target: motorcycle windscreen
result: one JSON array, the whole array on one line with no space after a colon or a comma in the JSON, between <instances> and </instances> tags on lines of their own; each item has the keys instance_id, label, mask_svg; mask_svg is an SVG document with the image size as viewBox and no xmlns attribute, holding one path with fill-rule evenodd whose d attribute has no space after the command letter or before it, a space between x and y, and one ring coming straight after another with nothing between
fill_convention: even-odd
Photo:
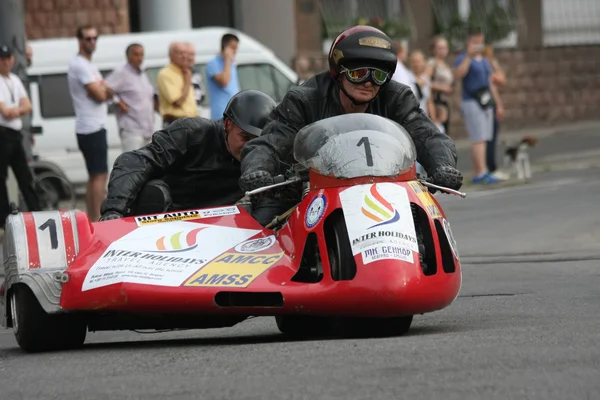
<instances>
[{"instance_id":1,"label":"motorcycle windscreen","mask_svg":"<svg viewBox=\"0 0 600 400\"><path fill-rule=\"evenodd\" d=\"M354 178L364 176L386 176L393 177L410 169L416 161L416 150L412 139L406 130L400 125L388 119L371 114L352 114L328 118L311 124L300 130L296 136L294 144L294 158L305 167L314 169L323 175L334 176L338 178Z\"/></svg>"}]
</instances>

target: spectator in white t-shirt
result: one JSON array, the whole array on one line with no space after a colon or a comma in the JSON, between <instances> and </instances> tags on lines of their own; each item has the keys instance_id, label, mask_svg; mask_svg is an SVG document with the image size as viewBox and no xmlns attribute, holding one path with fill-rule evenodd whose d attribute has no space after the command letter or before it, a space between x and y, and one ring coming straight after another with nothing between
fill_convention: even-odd
<instances>
[{"instance_id":1,"label":"spectator in white t-shirt","mask_svg":"<svg viewBox=\"0 0 600 400\"><path fill-rule=\"evenodd\" d=\"M412 83L410 70L406 67L405 63L408 55L408 49L405 45L400 42L394 42L397 50L397 56L398 60L396 69L394 74L392 77L393 80L412 87L413 81Z\"/></svg>"},{"instance_id":2,"label":"spectator in white t-shirt","mask_svg":"<svg viewBox=\"0 0 600 400\"><path fill-rule=\"evenodd\" d=\"M86 195L87 214L91 221L97 221L100 216L100 210L101 204L104 199L108 172L108 156L107 133L105 127L107 116L107 102L111 100L114 93L105 83L97 67L91 63L92 55L95 50L98 37L97 29L90 25L78 27L76 35L79 45L79 54L70 62L68 72L68 83L76 117L76 124L75 128L79 147L84 157L89 177Z\"/></svg>"},{"instance_id":3,"label":"spectator in white t-shirt","mask_svg":"<svg viewBox=\"0 0 600 400\"><path fill-rule=\"evenodd\" d=\"M424 53L419 50L414 50L410 56L410 71L409 71L411 82L411 88L420 104L420 108L427 114L429 114L428 105L428 100L431 94L430 81L429 77L426 74L426 61Z\"/></svg>"},{"instance_id":4,"label":"spectator in white t-shirt","mask_svg":"<svg viewBox=\"0 0 600 400\"><path fill-rule=\"evenodd\" d=\"M30 113L32 106L25 89L19 77L11 72L15 61L12 50L7 44L0 44L0 181L0 228L4 228L5 221L10 212L8 194L6 183L9 165L11 167L29 211L40 211L39 200L33 185L33 179L22 142L22 131L23 123L21 117Z\"/></svg>"}]
</instances>

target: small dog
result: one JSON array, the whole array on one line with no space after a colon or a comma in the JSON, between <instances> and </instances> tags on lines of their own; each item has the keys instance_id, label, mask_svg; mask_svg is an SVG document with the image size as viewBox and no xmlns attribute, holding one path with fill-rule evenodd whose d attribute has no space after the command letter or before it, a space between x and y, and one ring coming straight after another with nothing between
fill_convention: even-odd
<instances>
[{"instance_id":1,"label":"small dog","mask_svg":"<svg viewBox=\"0 0 600 400\"><path fill-rule=\"evenodd\" d=\"M532 176L528 149L536 145L537 141L536 137L526 136L517 144L513 146L507 147L504 153L504 160L505 168L516 171L517 177L520 180L524 180L529 181Z\"/></svg>"}]
</instances>

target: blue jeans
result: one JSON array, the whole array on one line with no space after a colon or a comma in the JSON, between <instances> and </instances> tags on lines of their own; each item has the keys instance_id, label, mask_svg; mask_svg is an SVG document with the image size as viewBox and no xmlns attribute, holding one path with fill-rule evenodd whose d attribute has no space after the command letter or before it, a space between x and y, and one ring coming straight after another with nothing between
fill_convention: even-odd
<instances>
[{"instance_id":1,"label":"blue jeans","mask_svg":"<svg viewBox=\"0 0 600 400\"><path fill-rule=\"evenodd\" d=\"M488 172L492 173L497 170L496 156L497 140L498 133L499 129L499 122L496 117L496 110L495 106L493 110L494 114L493 135L492 140L487 141L486 150L486 161Z\"/></svg>"}]
</instances>

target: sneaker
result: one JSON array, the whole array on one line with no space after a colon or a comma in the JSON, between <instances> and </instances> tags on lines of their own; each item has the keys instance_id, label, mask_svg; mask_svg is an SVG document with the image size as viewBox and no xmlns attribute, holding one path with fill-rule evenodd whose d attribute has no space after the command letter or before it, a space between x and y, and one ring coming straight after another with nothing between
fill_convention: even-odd
<instances>
[{"instance_id":1,"label":"sneaker","mask_svg":"<svg viewBox=\"0 0 600 400\"><path fill-rule=\"evenodd\" d=\"M493 184L501 182L501 180L497 178L494 177L488 173L487 173L480 175L473 178L472 181L473 184Z\"/></svg>"},{"instance_id":2,"label":"sneaker","mask_svg":"<svg viewBox=\"0 0 600 400\"><path fill-rule=\"evenodd\" d=\"M504 181L510 179L510 175L506 173L499 170L497 170L490 174L491 177Z\"/></svg>"}]
</instances>

